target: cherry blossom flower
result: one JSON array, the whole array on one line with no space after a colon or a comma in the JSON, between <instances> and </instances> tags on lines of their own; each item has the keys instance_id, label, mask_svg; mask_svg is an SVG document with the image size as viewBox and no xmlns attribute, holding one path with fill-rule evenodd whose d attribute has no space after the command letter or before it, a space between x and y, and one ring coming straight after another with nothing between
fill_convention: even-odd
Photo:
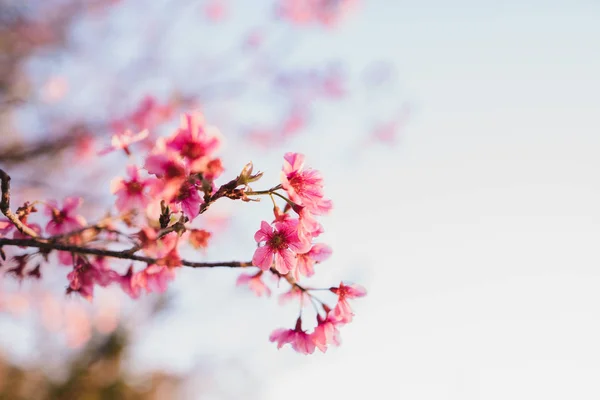
<instances>
[{"instance_id":1,"label":"cherry blossom flower","mask_svg":"<svg viewBox=\"0 0 600 400\"><path fill-rule=\"evenodd\" d=\"M171 118L173 111L173 107L170 105L160 105L153 96L145 96L142 100L136 110L132 113L128 119L140 130L144 128L152 129L161 123Z\"/></svg>"},{"instance_id":2,"label":"cherry blossom flower","mask_svg":"<svg viewBox=\"0 0 600 400\"><path fill-rule=\"evenodd\" d=\"M330 291L338 295L338 301L332 313L332 317L340 323L348 323L352 321L354 314L347 300L350 299L362 297L366 295L366 289L359 285L354 284L350 285L345 285L342 282L338 288L331 288Z\"/></svg>"},{"instance_id":3,"label":"cherry blossom flower","mask_svg":"<svg viewBox=\"0 0 600 400\"><path fill-rule=\"evenodd\" d=\"M199 213L201 204L204 202L202 197L199 194L198 182L192 179L186 181L181 185L177 194L172 201L172 202L181 206L181 208L190 221L193 221Z\"/></svg>"},{"instance_id":4,"label":"cherry blossom flower","mask_svg":"<svg viewBox=\"0 0 600 400\"><path fill-rule=\"evenodd\" d=\"M157 260L157 265L161 266L165 266L171 268L179 267L183 264L178 251L177 246L174 246L169 252L162 257Z\"/></svg>"},{"instance_id":5,"label":"cherry blossom flower","mask_svg":"<svg viewBox=\"0 0 600 400\"><path fill-rule=\"evenodd\" d=\"M315 238L325 231L322 226L316 219L307 207L301 206L295 206L294 209L298 213L299 219L299 225L298 230L300 238L305 241L311 242Z\"/></svg>"},{"instance_id":6,"label":"cherry blossom flower","mask_svg":"<svg viewBox=\"0 0 600 400\"><path fill-rule=\"evenodd\" d=\"M316 22L320 23L326 26L334 26L354 5L357 0L280 0L278 7L278 14L284 19L296 24L306 24Z\"/></svg>"},{"instance_id":7,"label":"cherry blossom flower","mask_svg":"<svg viewBox=\"0 0 600 400\"><path fill-rule=\"evenodd\" d=\"M278 304L283 305L295 299L299 299L300 306L303 306L305 301L305 296L303 291L294 285L290 289L290 290L279 295Z\"/></svg>"},{"instance_id":8,"label":"cherry blossom flower","mask_svg":"<svg viewBox=\"0 0 600 400\"><path fill-rule=\"evenodd\" d=\"M138 272L134 272L133 266L130 266L126 274L118 277L117 280L124 292L128 294L131 298L135 299L139 297L143 288L148 293L155 292L162 293L167 290L168 283L175 278L175 271L167 266L151 265Z\"/></svg>"},{"instance_id":9,"label":"cherry blossom flower","mask_svg":"<svg viewBox=\"0 0 600 400\"><path fill-rule=\"evenodd\" d=\"M153 153L146 158L144 168L150 173L160 178L153 182L151 188L151 193L152 197L160 197L165 198L170 201L178 192L181 186L185 181L190 173L180 158L176 153L164 149L162 144L158 144Z\"/></svg>"},{"instance_id":10,"label":"cherry blossom flower","mask_svg":"<svg viewBox=\"0 0 600 400\"><path fill-rule=\"evenodd\" d=\"M80 206L83 201L81 198L69 197L64 200L62 209L59 207L57 201L48 201L44 213L52 219L46 224L46 231L52 235L57 235L67 233L82 227L86 224L85 219L81 216L75 214L76 209Z\"/></svg>"},{"instance_id":11,"label":"cherry blossom flower","mask_svg":"<svg viewBox=\"0 0 600 400\"><path fill-rule=\"evenodd\" d=\"M163 293L167 288L168 282L172 281L175 277L175 270L167 267L168 266L151 265L138 273L136 279L140 287L145 289L147 293L154 292Z\"/></svg>"},{"instance_id":12,"label":"cherry blossom flower","mask_svg":"<svg viewBox=\"0 0 600 400\"><path fill-rule=\"evenodd\" d=\"M208 245L208 241L211 237L211 233L205 230L199 229L190 229L189 242L195 249L205 249Z\"/></svg>"},{"instance_id":13,"label":"cherry blossom flower","mask_svg":"<svg viewBox=\"0 0 600 400\"><path fill-rule=\"evenodd\" d=\"M66 293L77 292L83 297L90 301L92 300L93 294L93 289L95 284L102 286L106 286L118 279L118 274L110 269L106 264L102 258L98 258L95 262L86 262L82 257L77 257L73 270L67 276L70 283Z\"/></svg>"},{"instance_id":14,"label":"cherry blossom flower","mask_svg":"<svg viewBox=\"0 0 600 400\"><path fill-rule=\"evenodd\" d=\"M341 340L339 331L337 326L341 323L333 317L329 312L327 317L323 319L320 315L317 315L318 324L311 335L313 341L318 349L323 352L326 352L328 345L332 344L338 347L341 343Z\"/></svg>"},{"instance_id":15,"label":"cherry blossom flower","mask_svg":"<svg viewBox=\"0 0 600 400\"><path fill-rule=\"evenodd\" d=\"M140 279L141 275L140 273L134 273L133 266L134 265L130 265L125 275L120 275L116 280L120 285L123 291L127 294L133 299L137 299L140 295L142 287L142 281L145 285L145 279Z\"/></svg>"},{"instance_id":16,"label":"cherry blossom flower","mask_svg":"<svg viewBox=\"0 0 600 400\"><path fill-rule=\"evenodd\" d=\"M304 354L312 354L315 349L315 344L311 336L301 329L301 319L298 318L295 329L286 329L284 328L278 329L271 333L269 340L272 342L276 342L279 350L284 344L289 343L295 351Z\"/></svg>"},{"instance_id":17,"label":"cherry blossom flower","mask_svg":"<svg viewBox=\"0 0 600 400\"><path fill-rule=\"evenodd\" d=\"M296 153L285 153L283 169L281 173L281 182L282 186L287 192L291 200L298 204L306 207L310 212L318 215L328 213L332 207L331 201L323 198L323 180L321 174L317 171L309 168L304 170L304 155Z\"/></svg>"},{"instance_id":18,"label":"cherry blossom flower","mask_svg":"<svg viewBox=\"0 0 600 400\"><path fill-rule=\"evenodd\" d=\"M136 134L129 130L125 130L124 132L117 134L113 135L111 139L111 145L104 149L99 151L97 155L104 155L116 150L123 150L127 155L131 155L131 151L128 147L134 143L139 142L147 138L149 133L147 129L145 129Z\"/></svg>"},{"instance_id":19,"label":"cherry blossom flower","mask_svg":"<svg viewBox=\"0 0 600 400\"><path fill-rule=\"evenodd\" d=\"M35 223L25 223L27 222L22 220L23 224L33 230L38 236L42 234L42 229L40 225ZM13 238L18 239L26 239L30 238L30 236L22 233L18 230L16 228L13 234ZM26 247L21 247L24 248Z\"/></svg>"},{"instance_id":20,"label":"cherry blossom flower","mask_svg":"<svg viewBox=\"0 0 600 400\"><path fill-rule=\"evenodd\" d=\"M209 134L203 123L204 122L200 114L195 113L191 114L184 114L181 119L180 127L172 137L167 140L166 144L167 148L180 154L185 160L189 168L194 172L203 172L210 160L209 156L218 148L220 141L218 137Z\"/></svg>"},{"instance_id":21,"label":"cherry blossom flower","mask_svg":"<svg viewBox=\"0 0 600 400\"><path fill-rule=\"evenodd\" d=\"M118 210L122 212L137 208L145 208L149 201L147 190L151 181L150 179L142 179L139 174L138 168L133 165L127 166L127 173L130 179L126 180L118 177L111 182L111 192L117 196L115 204Z\"/></svg>"},{"instance_id":22,"label":"cherry blossom flower","mask_svg":"<svg viewBox=\"0 0 600 400\"><path fill-rule=\"evenodd\" d=\"M247 285L256 295L256 296L261 297L264 293L268 298L271 294L271 289L265 284L261 278L263 271L260 271L256 274L241 274L236 281L236 285L239 286Z\"/></svg>"},{"instance_id":23,"label":"cherry blossom flower","mask_svg":"<svg viewBox=\"0 0 600 400\"><path fill-rule=\"evenodd\" d=\"M266 242L263 246L258 247L253 256L253 264L265 271L270 269L275 259L274 267L280 274L287 274L290 270L294 269L296 263L295 254L306 251L306 243L303 243L298 236L297 227L287 222L275 222L275 228L265 221L262 221L260 230L256 232L254 237L257 243Z\"/></svg>"},{"instance_id":24,"label":"cherry blossom flower","mask_svg":"<svg viewBox=\"0 0 600 400\"><path fill-rule=\"evenodd\" d=\"M319 243L314 245L307 253L297 254L297 265L294 271L294 279L299 280L301 274L307 277L311 277L314 273L314 264L325 261L327 259L331 256L332 252L331 248L324 244Z\"/></svg>"}]
</instances>

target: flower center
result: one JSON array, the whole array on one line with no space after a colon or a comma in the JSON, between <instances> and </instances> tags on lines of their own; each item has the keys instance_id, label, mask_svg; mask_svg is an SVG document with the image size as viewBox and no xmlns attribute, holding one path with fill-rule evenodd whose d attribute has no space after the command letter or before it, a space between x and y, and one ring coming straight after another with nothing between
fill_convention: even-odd
<instances>
[{"instance_id":1,"label":"flower center","mask_svg":"<svg viewBox=\"0 0 600 400\"><path fill-rule=\"evenodd\" d=\"M127 190L130 195L133 195L142 193L143 189L143 187L140 183L136 181L131 181L133 182L129 182L127 186Z\"/></svg>"},{"instance_id":2,"label":"flower center","mask_svg":"<svg viewBox=\"0 0 600 400\"><path fill-rule=\"evenodd\" d=\"M204 151L203 147L200 143L196 142L190 142L185 143L182 147L181 151L181 155L191 160L194 160L204 156Z\"/></svg>"},{"instance_id":3,"label":"flower center","mask_svg":"<svg viewBox=\"0 0 600 400\"><path fill-rule=\"evenodd\" d=\"M283 249L287 247L287 242L284 236L280 233L277 233L273 235L273 236L269 241L268 243L269 247L270 247L275 250L279 250Z\"/></svg>"},{"instance_id":4,"label":"flower center","mask_svg":"<svg viewBox=\"0 0 600 400\"><path fill-rule=\"evenodd\" d=\"M58 224L62 224L66 218L67 216L66 212L64 210L60 211L56 209L55 208L52 212L54 222Z\"/></svg>"},{"instance_id":5,"label":"flower center","mask_svg":"<svg viewBox=\"0 0 600 400\"><path fill-rule=\"evenodd\" d=\"M167 167L165 169L165 174L167 178L175 178L179 177L183 175L183 172L179 166L174 163L169 163Z\"/></svg>"}]
</instances>

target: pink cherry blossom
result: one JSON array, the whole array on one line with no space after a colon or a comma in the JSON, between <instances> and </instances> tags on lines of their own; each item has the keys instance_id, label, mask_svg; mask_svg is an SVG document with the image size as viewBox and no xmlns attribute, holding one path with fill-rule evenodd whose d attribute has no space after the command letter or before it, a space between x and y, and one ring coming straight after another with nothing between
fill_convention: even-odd
<instances>
[{"instance_id":1,"label":"pink cherry blossom","mask_svg":"<svg viewBox=\"0 0 600 400\"><path fill-rule=\"evenodd\" d=\"M67 233L82 227L86 223L84 218L75 214L76 210L81 204L83 201L81 198L69 197L64 200L62 208L61 209L56 201L48 201L45 210L45 214L51 218L46 227L47 232L52 235L57 235Z\"/></svg>"},{"instance_id":2,"label":"pink cherry blossom","mask_svg":"<svg viewBox=\"0 0 600 400\"><path fill-rule=\"evenodd\" d=\"M271 333L269 340L272 342L276 342L279 350L284 344L289 343L295 351L304 354L312 354L315 349L315 344L311 336L301 329L301 321L300 317L297 321L295 329L283 329L285 328L278 329Z\"/></svg>"},{"instance_id":3,"label":"pink cherry blossom","mask_svg":"<svg viewBox=\"0 0 600 400\"><path fill-rule=\"evenodd\" d=\"M168 282L172 281L175 277L175 271L172 269L165 266L154 265L150 265L140 272L136 278L139 286L145 289L148 293L153 292L163 293L167 288Z\"/></svg>"},{"instance_id":4,"label":"pink cherry blossom","mask_svg":"<svg viewBox=\"0 0 600 400\"><path fill-rule=\"evenodd\" d=\"M253 264L265 271L270 269L273 264L273 260L275 260L274 268L281 274L286 274L295 268L296 261L295 254L306 250L306 244L301 241L298 235L297 227L287 222L275 222L275 228L265 221L261 222L261 229L256 232L254 237L257 243L266 242L263 246L258 247L253 256Z\"/></svg>"},{"instance_id":5,"label":"pink cherry blossom","mask_svg":"<svg viewBox=\"0 0 600 400\"><path fill-rule=\"evenodd\" d=\"M264 282L261 278L263 271L259 271L259 273L255 274L241 274L236 281L236 285L239 286L247 285L255 294L256 296L261 297L264 293L268 298L271 294L271 290Z\"/></svg>"},{"instance_id":6,"label":"pink cherry blossom","mask_svg":"<svg viewBox=\"0 0 600 400\"><path fill-rule=\"evenodd\" d=\"M154 152L146 158L144 168L150 173L160 178L153 182L151 188L151 193L152 197L166 198L168 200L172 199L177 193L189 175L189 171L176 153L164 150L159 144Z\"/></svg>"},{"instance_id":7,"label":"pink cherry blossom","mask_svg":"<svg viewBox=\"0 0 600 400\"><path fill-rule=\"evenodd\" d=\"M40 225L35 223L27 223L23 221L22 221L24 225L28 227L34 231L38 236L42 234L42 229ZM18 230L16 228L13 234L13 238L18 239L26 239L30 238L30 236L22 233ZM21 247L24 248L26 247Z\"/></svg>"},{"instance_id":8,"label":"pink cherry blossom","mask_svg":"<svg viewBox=\"0 0 600 400\"><path fill-rule=\"evenodd\" d=\"M325 231L322 226L316 219L307 207L302 206L298 206L293 208L296 210L299 216L299 228L298 226L299 235L302 240L310 242L311 241Z\"/></svg>"},{"instance_id":9,"label":"pink cherry blossom","mask_svg":"<svg viewBox=\"0 0 600 400\"><path fill-rule=\"evenodd\" d=\"M126 180L122 178L115 178L111 183L111 192L117 196L115 204L118 210L122 212L137 208L144 208L149 202L147 190L151 181L150 179L142 179L139 174L138 168L133 165L127 166L127 173L130 179Z\"/></svg>"},{"instance_id":10,"label":"pink cherry blossom","mask_svg":"<svg viewBox=\"0 0 600 400\"><path fill-rule=\"evenodd\" d=\"M281 306L295 299L298 299L301 306L303 306L305 302L305 293L296 286L292 286L289 291L283 293L279 295L279 299L278 301Z\"/></svg>"},{"instance_id":11,"label":"pink cherry blossom","mask_svg":"<svg viewBox=\"0 0 600 400\"><path fill-rule=\"evenodd\" d=\"M294 272L294 279L299 280L301 274L307 277L314 275L314 264L324 261L330 257L332 253L332 251L330 247L324 244L319 243L314 245L307 253L297 254L297 266Z\"/></svg>"},{"instance_id":12,"label":"pink cherry blossom","mask_svg":"<svg viewBox=\"0 0 600 400\"><path fill-rule=\"evenodd\" d=\"M190 221L194 220L199 213L201 204L204 202L201 196L200 197L198 183L194 180L187 180L180 186L179 191L173 200L173 202L180 205L183 211Z\"/></svg>"},{"instance_id":13,"label":"pink cherry blossom","mask_svg":"<svg viewBox=\"0 0 600 400\"><path fill-rule=\"evenodd\" d=\"M83 297L90 301L92 301L94 285L106 286L118 278L118 274L108 268L103 259L98 259L94 262L88 262L80 257L77 257L73 270L67 276L70 283L67 292L77 292Z\"/></svg>"},{"instance_id":14,"label":"pink cherry blossom","mask_svg":"<svg viewBox=\"0 0 600 400\"><path fill-rule=\"evenodd\" d=\"M362 286L354 284L350 285L345 285L342 282L338 288L331 288L330 291L338 295L338 301L332 313L332 317L340 323L348 323L352 321L354 314L350 305L348 299L358 298L366 295L366 291Z\"/></svg>"},{"instance_id":15,"label":"pink cherry blossom","mask_svg":"<svg viewBox=\"0 0 600 400\"><path fill-rule=\"evenodd\" d=\"M313 341L318 349L323 352L326 352L328 345L332 344L338 347L341 343L341 340L339 331L337 326L341 323L333 317L329 312L325 319L318 315L317 318L318 324L311 335Z\"/></svg>"},{"instance_id":16,"label":"pink cherry blossom","mask_svg":"<svg viewBox=\"0 0 600 400\"><path fill-rule=\"evenodd\" d=\"M330 27L336 24L352 7L356 2L356 0L280 0L278 6L278 13L280 17L296 24L306 24L316 22Z\"/></svg>"},{"instance_id":17,"label":"pink cherry blossom","mask_svg":"<svg viewBox=\"0 0 600 400\"><path fill-rule=\"evenodd\" d=\"M149 133L147 129L145 129L136 134L129 130L125 130L124 132L117 134L113 135L111 139L111 145L104 149L99 151L98 155L104 155L111 152L115 150L123 150L128 156L132 153L128 147L134 143L139 142L147 138Z\"/></svg>"},{"instance_id":18,"label":"pink cherry blossom","mask_svg":"<svg viewBox=\"0 0 600 400\"><path fill-rule=\"evenodd\" d=\"M145 129L143 128L151 129L162 123L170 118L173 112L173 108L170 104L164 105L160 105L153 96L145 96L140 103L137 109L132 113L128 119L134 124L137 129Z\"/></svg>"},{"instance_id":19,"label":"pink cherry blossom","mask_svg":"<svg viewBox=\"0 0 600 400\"><path fill-rule=\"evenodd\" d=\"M177 246L179 239L177 232L171 232L158 239L158 234L157 230L149 227L143 227L136 235L146 255L155 258L163 258Z\"/></svg>"},{"instance_id":20,"label":"pink cherry blossom","mask_svg":"<svg viewBox=\"0 0 600 400\"><path fill-rule=\"evenodd\" d=\"M330 200L323 199L323 178L319 172L310 168L304 169L304 155L296 153L286 153L284 157L284 162L283 169L281 173L281 182L282 186L287 192L291 200L300 205L304 206L312 213L320 215L325 214L331 210L332 204Z\"/></svg>"},{"instance_id":21,"label":"pink cherry blossom","mask_svg":"<svg viewBox=\"0 0 600 400\"><path fill-rule=\"evenodd\" d=\"M133 266L132 264L125 275L120 275L116 280L120 285L123 291L127 294L133 299L137 299L140 295L142 287L141 283L140 274L138 273L134 273Z\"/></svg>"},{"instance_id":22,"label":"pink cherry blossom","mask_svg":"<svg viewBox=\"0 0 600 400\"><path fill-rule=\"evenodd\" d=\"M203 125L204 121L199 113L184 114L181 119L181 123L180 127L176 132L166 143L167 148L179 153L185 160L189 168L194 172L203 172L210 160L210 155L215 152L218 147L220 142L217 137L208 133Z\"/></svg>"}]
</instances>

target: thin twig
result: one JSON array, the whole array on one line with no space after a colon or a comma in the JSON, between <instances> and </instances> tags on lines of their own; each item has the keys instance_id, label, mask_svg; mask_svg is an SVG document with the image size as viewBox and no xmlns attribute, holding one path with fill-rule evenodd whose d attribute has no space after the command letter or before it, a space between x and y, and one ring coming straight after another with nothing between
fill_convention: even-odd
<instances>
[{"instance_id":1,"label":"thin twig","mask_svg":"<svg viewBox=\"0 0 600 400\"><path fill-rule=\"evenodd\" d=\"M1 191L0 210L13 224L21 233L30 236L34 238L38 236L36 232L21 222L17 216L10 210L10 182L11 178L6 172L0 169L0 181Z\"/></svg>"}]
</instances>

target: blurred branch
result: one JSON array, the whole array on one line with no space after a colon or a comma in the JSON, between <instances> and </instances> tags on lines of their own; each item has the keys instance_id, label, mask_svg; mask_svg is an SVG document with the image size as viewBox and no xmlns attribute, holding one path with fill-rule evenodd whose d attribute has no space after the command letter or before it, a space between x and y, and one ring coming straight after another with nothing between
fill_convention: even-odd
<instances>
[{"instance_id":1,"label":"blurred branch","mask_svg":"<svg viewBox=\"0 0 600 400\"><path fill-rule=\"evenodd\" d=\"M38 236L37 233L27 226L22 223L19 219L10 209L10 177L7 173L0 169L0 178L1 192L0 210L13 224L21 233L30 236L34 238Z\"/></svg>"},{"instance_id":2,"label":"blurred branch","mask_svg":"<svg viewBox=\"0 0 600 400\"><path fill-rule=\"evenodd\" d=\"M42 140L30 145L17 144L0 150L0 162L10 165L26 162L32 159L47 155L55 155L74 145L77 141L84 136L78 130L74 130L75 132L66 135L62 137Z\"/></svg>"}]
</instances>

